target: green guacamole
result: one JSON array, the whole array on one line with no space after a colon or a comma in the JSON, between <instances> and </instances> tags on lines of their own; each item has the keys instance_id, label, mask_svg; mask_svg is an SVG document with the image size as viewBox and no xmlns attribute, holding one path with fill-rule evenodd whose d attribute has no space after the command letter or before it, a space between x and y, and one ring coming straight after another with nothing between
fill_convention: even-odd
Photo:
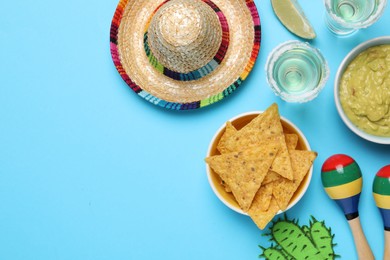
<instances>
[{"instance_id":1,"label":"green guacamole","mask_svg":"<svg viewBox=\"0 0 390 260\"><path fill-rule=\"evenodd\" d=\"M345 113L352 123L364 131L372 135L390 137L390 45L380 45L368 49L359 54L348 66L343 75L341 80L339 93L341 104Z\"/></svg>"}]
</instances>

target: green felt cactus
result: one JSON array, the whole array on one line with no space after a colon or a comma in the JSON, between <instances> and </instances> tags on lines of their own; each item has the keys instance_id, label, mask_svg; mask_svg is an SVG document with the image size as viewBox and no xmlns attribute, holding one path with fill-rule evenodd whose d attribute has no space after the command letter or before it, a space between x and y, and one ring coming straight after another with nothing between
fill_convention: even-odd
<instances>
[{"instance_id":1,"label":"green felt cactus","mask_svg":"<svg viewBox=\"0 0 390 260\"><path fill-rule=\"evenodd\" d=\"M292 221L285 220L276 222L271 228L272 240L278 243L279 246L289 255L297 259L320 259L321 257L320 251L316 248L314 244L305 234L301 228L298 224Z\"/></svg>"},{"instance_id":2,"label":"green felt cactus","mask_svg":"<svg viewBox=\"0 0 390 260\"><path fill-rule=\"evenodd\" d=\"M331 229L326 227L324 221L317 221L313 216L310 222L310 227L305 225L301 227L298 225L298 221L292 220L288 220L286 214L284 219L280 219L270 227L270 233L265 235L271 236L270 240L276 242L276 245L266 248L261 247L263 251L262 257L268 260L284 260L303 259L330 260L338 257L334 252L333 248L336 244L333 243L334 236L331 232Z\"/></svg>"},{"instance_id":3,"label":"green felt cactus","mask_svg":"<svg viewBox=\"0 0 390 260\"><path fill-rule=\"evenodd\" d=\"M306 236L311 239L310 229L307 225L303 225L305 226L302 226L302 229Z\"/></svg>"},{"instance_id":4,"label":"green felt cactus","mask_svg":"<svg viewBox=\"0 0 390 260\"><path fill-rule=\"evenodd\" d=\"M265 248L261 247L263 251L263 254L258 257L262 257L268 260L288 260L284 254L283 254L281 250L276 248L277 247L273 247Z\"/></svg>"},{"instance_id":5,"label":"green felt cactus","mask_svg":"<svg viewBox=\"0 0 390 260\"><path fill-rule=\"evenodd\" d=\"M261 258L264 258L268 260L295 260L295 259L288 255L282 248L275 246L275 248L272 244L270 248L259 247L263 250L263 254L258 256Z\"/></svg>"},{"instance_id":6,"label":"green felt cactus","mask_svg":"<svg viewBox=\"0 0 390 260\"><path fill-rule=\"evenodd\" d=\"M310 222L310 235L313 242L315 246L319 249L321 254L324 258L326 260L331 260L335 258L336 256L334 252L333 247L337 244L333 244L333 240L334 236L331 232L331 229L326 227L324 221L317 221L313 216Z\"/></svg>"}]
</instances>

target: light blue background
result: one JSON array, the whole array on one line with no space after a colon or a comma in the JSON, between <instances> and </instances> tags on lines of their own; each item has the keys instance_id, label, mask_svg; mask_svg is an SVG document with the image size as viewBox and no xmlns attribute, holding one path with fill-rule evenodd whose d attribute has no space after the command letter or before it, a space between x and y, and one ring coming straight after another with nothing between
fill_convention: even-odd
<instances>
[{"instance_id":1,"label":"light blue background","mask_svg":"<svg viewBox=\"0 0 390 260\"><path fill-rule=\"evenodd\" d=\"M383 248L383 231L382 222L371 194L371 186L375 173L383 166L390 163L390 146L378 145L366 141L353 134L343 123L337 113L333 98L333 83L336 70L346 54L359 43L378 36L390 35L390 10L373 26L347 38L337 38L324 27L322 1L300 0L301 4L319 37L311 43L321 49L329 64L332 74L325 88L315 101L297 105L285 103L273 94L266 83L264 69L267 54L277 45L287 40L296 39L275 18L268 0L256 0L262 23L262 46L256 65L247 80L237 92L222 102L197 111L179 113L158 108L141 99L128 88L115 69L109 52L109 30L117 1L70 0L66 1L1 1L0 5L0 259L256 259L261 252L257 245L269 246L268 240L249 218L235 213L222 204L213 193L207 182L204 159L209 142L217 129L228 119L243 112L266 109L273 102L278 102L281 114L300 127L312 146L319 154L314 166L314 175L306 196L287 214L291 217L300 219L300 224L308 223L311 214L327 223L336 234L336 252L344 259L356 259L352 237L343 215L323 190L320 179L320 168L325 159L335 153L345 153L355 158L363 171L364 181L360 210L363 228L376 257L381 260Z\"/></svg>"}]
</instances>

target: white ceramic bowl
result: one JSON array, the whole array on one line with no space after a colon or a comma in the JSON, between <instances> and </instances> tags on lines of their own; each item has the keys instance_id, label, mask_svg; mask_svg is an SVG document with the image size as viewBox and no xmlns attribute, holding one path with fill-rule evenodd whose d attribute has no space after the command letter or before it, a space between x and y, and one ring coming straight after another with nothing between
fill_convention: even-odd
<instances>
[{"instance_id":1,"label":"white ceramic bowl","mask_svg":"<svg viewBox=\"0 0 390 260\"><path fill-rule=\"evenodd\" d=\"M239 213L245 215L249 215L241 209L231 193L226 192L224 188L221 183L219 176L206 164L206 169L209 183L212 189L215 194L226 206L235 211ZM300 130L291 122L285 118L281 117L283 126L285 133L296 133L299 137L297 148L299 150L311 150L308 142L306 138ZM294 195L289 204L286 211L295 205L302 198L306 191L310 183L312 177L313 167L312 166ZM263 111L253 111L238 115L230 119L233 125L238 129L240 129ZM217 131L211 141L207 153L207 157L219 154L216 148L219 141L225 130L225 124L223 124ZM279 214L285 211L279 211L278 214Z\"/></svg>"},{"instance_id":2,"label":"white ceramic bowl","mask_svg":"<svg viewBox=\"0 0 390 260\"><path fill-rule=\"evenodd\" d=\"M382 144L390 144L390 137L382 137L369 134L365 132L352 123L345 113L340 102L339 93L339 88L340 82L344 72L352 60L359 54L365 50L369 48L374 46L386 44L390 44L390 36L385 36L372 39L362 43L350 51L344 59L340 65L335 78L334 89L334 93L335 103L339 114L342 119L349 129L359 136L369 141Z\"/></svg>"}]
</instances>

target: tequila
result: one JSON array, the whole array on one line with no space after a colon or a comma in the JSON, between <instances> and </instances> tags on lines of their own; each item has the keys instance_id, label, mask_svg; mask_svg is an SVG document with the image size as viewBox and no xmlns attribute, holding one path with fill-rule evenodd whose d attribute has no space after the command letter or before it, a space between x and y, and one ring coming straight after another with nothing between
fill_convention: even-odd
<instances>
[{"instance_id":1,"label":"tequila","mask_svg":"<svg viewBox=\"0 0 390 260\"><path fill-rule=\"evenodd\" d=\"M276 83L281 89L283 91L289 94L300 94L315 89L321 78L321 61L316 55L309 50L301 48L294 48L283 53L275 63L275 66L273 70L273 76L275 79Z\"/></svg>"},{"instance_id":2,"label":"tequila","mask_svg":"<svg viewBox=\"0 0 390 260\"><path fill-rule=\"evenodd\" d=\"M329 75L329 71L325 60L319 51L308 44L297 41L290 41L276 48L271 54L267 63L267 77L268 81L275 93L285 100L291 102L306 102L316 97L324 85Z\"/></svg>"},{"instance_id":3,"label":"tequila","mask_svg":"<svg viewBox=\"0 0 390 260\"><path fill-rule=\"evenodd\" d=\"M376 6L376 1L372 0L373 1L367 0L335 0L332 4L332 11L339 17L346 22L353 24L353 23L357 23L362 22L368 19L372 15L375 10Z\"/></svg>"},{"instance_id":4,"label":"tequila","mask_svg":"<svg viewBox=\"0 0 390 260\"><path fill-rule=\"evenodd\" d=\"M377 21L382 14L386 6L387 0L325 0L326 12L325 18L325 22L329 29L334 33L340 35L347 35L352 33L359 29L368 27Z\"/></svg>"}]
</instances>

